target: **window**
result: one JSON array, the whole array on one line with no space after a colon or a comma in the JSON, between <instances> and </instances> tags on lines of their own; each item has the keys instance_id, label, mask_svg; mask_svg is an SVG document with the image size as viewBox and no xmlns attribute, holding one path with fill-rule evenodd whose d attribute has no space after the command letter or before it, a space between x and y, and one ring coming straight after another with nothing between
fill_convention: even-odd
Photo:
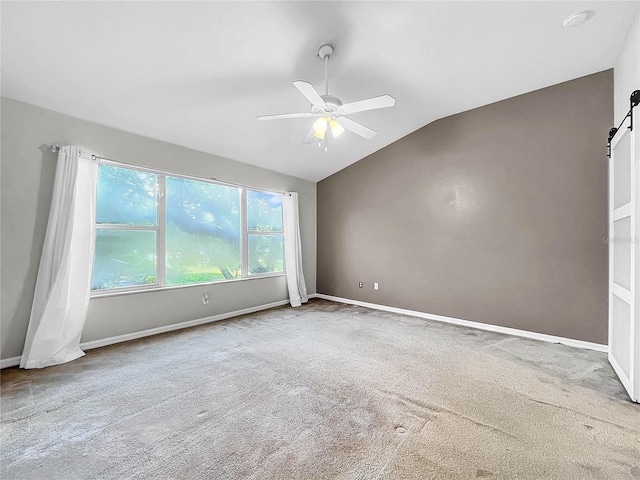
<instances>
[{"instance_id":1,"label":"window","mask_svg":"<svg viewBox=\"0 0 640 480\"><path fill-rule=\"evenodd\" d=\"M247 195L247 217L248 275L254 275L262 273L283 271L283 252L284 248L282 212L282 196L269 193L248 190Z\"/></svg>"},{"instance_id":2,"label":"window","mask_svg":"<svg viewBox=\"0 0 640 480\"><path fill-rule=\"evenodd\" d=\"M167 285L176 285L234 279L241 277L241 193L239 188L175 177L166 177L166 277Z\"/></svg>"},{"instance_id":3,"label":"window","mask_svg":"<svg viewBox=\"0 0 640 480\"><path fill-rule=\"evenodd\" d=\"M281 194L245 189L212 182L122 166L104 162L100 167L98 181L96 223L96 239L92 290L101 291L115 289L132 290L213 282L284 273L284 250Z\"/></svg>"},{"instance_id":4,"label":"window","mask_svg":"<svg viewBox=\"0 0 640 480\"><path fill-rule=\"evenodd\" d=\"M92 289L96 290L157 284L157 246L159 235L157 208L158 190L158 174L122 168L110 165L101 165L99 170L97 196L96 225L96 237Z\"/></svg>"}]
</instances>

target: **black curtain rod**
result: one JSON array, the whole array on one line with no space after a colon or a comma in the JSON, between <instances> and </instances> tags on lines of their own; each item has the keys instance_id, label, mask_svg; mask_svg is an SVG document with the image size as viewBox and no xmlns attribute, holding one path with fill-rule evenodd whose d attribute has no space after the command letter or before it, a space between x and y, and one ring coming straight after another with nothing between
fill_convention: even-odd
<instances>
[{"instance_id":1,"label":"black curtain rod","mask_svg":"<svg viewBox=\"0 0 640 480\"><path fill-rule=\"evenodd\" d=\"M213 177L201 177L164 170L156 169L149 167L120 161L98 156L92 154L91 156L93 161L104 161L109 163L122 165L154 172L159 172L184 178L192 179L198 181L208 180L218 184L232 186L255 191L260 191L268 193L277 193L286 196L290 196L291 194L285 191L275 191L226 181ZM58 144L50 144L51 151L55 153L60 151L61 146Z\"/></svg>"},{"instance_id":2,"label":"black curtain rod","mask_svg":"<svg viewBox=\"0 0 640 480\"><path fill-rule=\"evenodd\" d=\"M105 161L114 164L118 164L147 170L155 172L178 176L179 177L191 179L198 181L208 180L219 184L247 189L256 191L260 191L268 193L277 193L283 195L291 195L287 192L281 192L264 189L226 181L213 177L201 177L164 170L135 164L111 159L94 155L92 155L92 160Z\"/></svg>"},{"instance_id":3,"label":"black curtain rod","mask_svg":"<svg viewBox=\"0 0 640 480\"><path fill-rule=\"evenodd\" d=\"M611 142L622 125L629 116L630 118L630 125L628 128L633 132L633 110L640 102L640 90L635 90L630 97L630 107L629 111L625 116L620 123L618 127L614 127L610 129L608 138L607 149L607 157L610 158L611 156Z\"/></svg>"}]
</instances>

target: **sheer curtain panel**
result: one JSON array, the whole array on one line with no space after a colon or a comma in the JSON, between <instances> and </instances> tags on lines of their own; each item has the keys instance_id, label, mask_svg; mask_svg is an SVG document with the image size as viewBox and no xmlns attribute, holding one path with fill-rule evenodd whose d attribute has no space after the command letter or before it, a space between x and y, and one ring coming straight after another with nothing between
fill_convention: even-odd
<instances>
[{"instance_id":1,"label":"sheer curtain panel","mask_svg":"<svg viewBox=\"0 0 640 480\"><path fill-rule=\"evenodd\" d=\"M95 232L95 212L98 163L92 160L89 153L77 146L65 146L59 150L50 212L37 279L29 324L20 366L24 368L40 368L67 362L84 355L79 346L81 334L85 321L90 295Z\"/></svg>"},{"instance_id":2,"label":"sheer curtain panel","mask_svg":"<svg viewBox=\"0 0 640 480\"><path fill-rule=\"evenodd\" d=\"M301 241L299 224L298 203L298 195L295 191L285 194L283 201L284 233L284 246L286 273L291 306L296 307L308 301L307 293L302 266Z\"/></svg>"}]
</instances>

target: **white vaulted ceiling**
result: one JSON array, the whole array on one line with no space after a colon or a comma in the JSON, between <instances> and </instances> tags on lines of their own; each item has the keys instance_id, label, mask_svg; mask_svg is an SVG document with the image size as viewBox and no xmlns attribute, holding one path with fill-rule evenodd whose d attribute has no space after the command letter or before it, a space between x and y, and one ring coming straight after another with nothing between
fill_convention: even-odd
<instances>
[{"instance_id":1,"label":"white vaulted ceiling","mask_svg":"<svg viewBox=\"0 0 640 480\"><path fill-rule=\"evenodd\" d=\"M308 179L316 182L439 118L613 67L639 2L633 1L499 2L148 2L1 2L2 95L109 126ZM314 119L258 122L256 115L307 111L310 105L291 83L295 80L306 80L323 90L323 63L316 55L319 46L330 42L336 49L330 61L330 92L347 102L387 93L397 98L395 108L353 114L352 118L380 132L377 137L369 141L348 132L330 143L329 152L301 143ZM572 13L589 9L596 13L588 23L564 30L562 20Z\"/></svg>"}]
</instances>

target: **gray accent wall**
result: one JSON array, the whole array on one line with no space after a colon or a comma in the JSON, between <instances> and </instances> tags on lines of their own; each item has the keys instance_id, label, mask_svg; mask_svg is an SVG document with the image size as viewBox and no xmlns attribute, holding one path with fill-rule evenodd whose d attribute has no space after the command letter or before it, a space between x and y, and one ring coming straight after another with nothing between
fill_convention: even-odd
<instances>
[{"instance_id":1,"label":"gray accent wall","mask_svg":"<svg viewBox=\"0 0 640 480\"><path fill-rule=\"evenodd\" d=\"M20 355L23 347L48 216L57 157L47 146L52 143L83 146L98 155L128 163L194 176L219 179L274 191L299 191L300 218L304 269L308 291L315 293L316 261L316 184L312 182L103 126L2 97L1 110L1 278L0 289L1 311L1 359ZM235 311L288 299L285 276L275 277L97 298L91 300L82 341L91 341ZM210 304L202 305L202 293L210 293Z\"/></svg>"},{"instance_id":2,"label":"gray accent wall","mask_svg":"<svg viewBox=\"0 0 640 480\"><path fill-rule=\"evenodd\" d=\"M435 121L318 183L318 292L344 298L603 344L607 344L607 175L606 136L613 122L613 70L608 70ZM373 282L379 282L379 290L373 290Z\"/></svg>"}]
</instances>

